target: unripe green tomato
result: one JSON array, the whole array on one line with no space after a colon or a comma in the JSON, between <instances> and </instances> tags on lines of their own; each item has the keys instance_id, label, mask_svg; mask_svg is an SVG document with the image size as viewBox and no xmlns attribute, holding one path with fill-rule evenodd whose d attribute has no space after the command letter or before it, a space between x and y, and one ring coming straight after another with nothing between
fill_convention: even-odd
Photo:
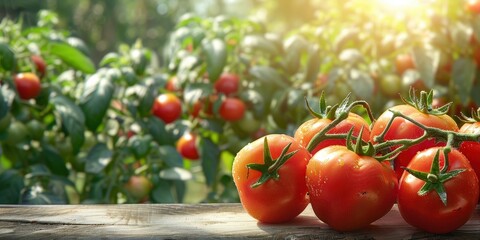
<instances>
[{"instance_id":1,"label":"unripe green tomato","mask_svg":"<svg viewBox=\"0 0 480 240\"><path fill-rule=\"evenodd\" d=\"M240 130L248 135L252 134L260 128L261 124L260 120L255 119L252 112L250 111L246 111L242 119L241 119L237 121L233 122L233 125Z\"/></svg>"},{"instance_id":2,"label":"unripe green tomato","mask_svg":"<svg viewBox=\"0 0 480 240\"><path fill-rule=\"evenodd\" d=\"M15 122L12 122L7 130L7 137L5 141L6 144L9 145L13 146L18 144L24 141L28 136L28 130L26 126L21 122L17 121L13 121Z\"/></svg>"},{"instance_id":3,"label":"unripe green tomato","mask_svg":"<svg viewBox=\"0 0 480 240\"><path fill-rule=\"evenodd\" d=\"M402 90L402 79L396 74L387 74L382 77L381 78L379 82L381 92L385 95L389 97L398 97Z\"/></svg>"},{"instance_id":4,"label":"unripe green tomato","mask_svg":"<svg viewBox=\"0 0 480 240\"><path fill-rule=\"evenodd\" d=\"M38 140L42 139L45 131L45 126L39 121L35 119L34 119L27 123L27 128L32 139L37 140Z\"/></svg>"},{"instance_id":5,"label":"unripe green tomato","mask_svg":"<svg viewBox=\"0 0 480 240\"><path fill-rule=\"evenodd\" d=\"M6 113L8 114L1 119L0 120L0 133L5 132L8 128L10 125L12 121L12 117L10 113Z\"/></svg>"}]
</instances>

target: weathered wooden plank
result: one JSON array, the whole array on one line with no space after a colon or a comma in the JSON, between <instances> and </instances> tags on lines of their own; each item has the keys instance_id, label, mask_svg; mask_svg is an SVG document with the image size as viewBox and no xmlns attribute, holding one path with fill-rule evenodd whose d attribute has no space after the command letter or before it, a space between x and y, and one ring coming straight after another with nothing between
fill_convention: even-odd
<instances>
[{"instance_id":1,"label":"weathered wooden plank","mask_svg":"<svg viewBox=\"0 0 480 240\"><path fill-rule=\"evenodd\" d=\"M157 204L149 204L135 205L64 205L32 206L16 205L0 206L0 238L57 239L96 239L100 238L127 239L184 239L255 238L319 239L383 239L387 238L404 239L434 238L439 239L480 239L480 207L474 214L471 220L460 229L450 234L442 235L429 234L408 226L401 217L396 206L385 216L372 224L369 228L362 231L347 233L340 233L330 229L327 225L318 220L309 206L296 220L288 223L275 225L259 223L248 215L239 204L204 204L192 205L170 204L165 205Z\"/></svg>"}]
</instances>

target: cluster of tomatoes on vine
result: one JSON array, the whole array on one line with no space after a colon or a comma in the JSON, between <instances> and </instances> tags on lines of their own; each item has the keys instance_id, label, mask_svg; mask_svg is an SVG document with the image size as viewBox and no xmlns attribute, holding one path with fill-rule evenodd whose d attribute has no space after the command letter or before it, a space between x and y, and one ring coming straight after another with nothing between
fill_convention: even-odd
<instances>
[{"instance_id":1,"label":"cluster of tomatoes on vine","mask_svg":"<svg viewBox=\"0 0 480 240\"><path fill-rule=\"evenodd\" d=\"M181 108L188 105L182 103L181 95L182 89L176 76L171 77L167 82L165 86L166 92L160 94L155 100L152 109L152 113L157 117L161 119L166 123L171 123L181 118L183 111L186 110L192 120L202 118L212 118L217 117L226 122L235 122L240 120L244 117L247 107L244 101L237 96L240 86L240 78L237 74L225 72L219 78L213 85L214 90L213 94L199 99L186 109ZM176 146L179 153L185 158L191 160L198 160L200 156L197 147L197 139L198 135L193 131L187 131L177 142Z\"/></svg>"},{"instance_id":2,"label":"cluster of tomatoes on vine","mask_svg":"<svg viewBox=\"0 0 480 240\"><path fill-rule=\"evenodd\" d=\"M404 103L390 108L375 119L366 101L349 101L349 96L339 104L327 106L323 93L320 99L320 110L315 113L307 103L307 107L314 117L302 123L293 136L281 134L270 134L252 142L239 151L234 160L232 173L243 207L253 218L265 223L279 223L289 221L297 216L310 204L319 219L337 231L353 231L367 228L370 224L386 215L396 203L403 219L412 226L431 233L446 233L456 230L466 223L474 212L479 199L480 151L480 110L472 112L472 117L461 116L465 123L460 129L454 119L448 115L449 104L436 108L432 107L433 91L417 93L412 88L409 98L402 98ZM361 106L365 118L351 111Z\"/></svg>"}]
</instances>

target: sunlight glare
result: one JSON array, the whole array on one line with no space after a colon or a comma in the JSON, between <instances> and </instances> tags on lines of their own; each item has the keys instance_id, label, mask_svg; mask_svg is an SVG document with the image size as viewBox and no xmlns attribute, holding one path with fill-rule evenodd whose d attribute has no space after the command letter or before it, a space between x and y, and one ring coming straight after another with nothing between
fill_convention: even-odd
<instances>
[{"instance_id":1,"label":"sunlight glare","mask_svg":"<svg viewBox=\"0 0 480 240\"><path fill-rule=\"evenodd\" d=\"M418 4L418 0L378 0L379 4L383 5L387 7L395 9L402 8L406 8L413 7Z\"/></svg>"}]
</instances>

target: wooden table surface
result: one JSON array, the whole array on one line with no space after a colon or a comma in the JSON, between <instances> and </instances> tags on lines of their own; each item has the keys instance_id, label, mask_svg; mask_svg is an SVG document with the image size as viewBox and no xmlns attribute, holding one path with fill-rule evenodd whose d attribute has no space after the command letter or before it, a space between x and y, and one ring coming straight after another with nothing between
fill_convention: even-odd
<instances>
[{"instance_id":1,"label":"wooden table surface","mask_svg":"<svg viewBox=\"0 0 480 240\"><path fill-rule=\"evenodd\" d=\"M227 238L240 239L248 238L261 239L267 238L280 239L480 239L480 207L478 207L469 222L456 231L445 235L436 235L425 233L407 225L401 217L396 206L383 218L375 222L367 229L358 232L342 233L336 232L317 219L310 206L298 217L291 222L284 224L261 224L247 214L240 204L135 204L128 205L123 205L12 205L0 205L0 239L139 239L223 239Z\"/></svg>"}]
</instances>

